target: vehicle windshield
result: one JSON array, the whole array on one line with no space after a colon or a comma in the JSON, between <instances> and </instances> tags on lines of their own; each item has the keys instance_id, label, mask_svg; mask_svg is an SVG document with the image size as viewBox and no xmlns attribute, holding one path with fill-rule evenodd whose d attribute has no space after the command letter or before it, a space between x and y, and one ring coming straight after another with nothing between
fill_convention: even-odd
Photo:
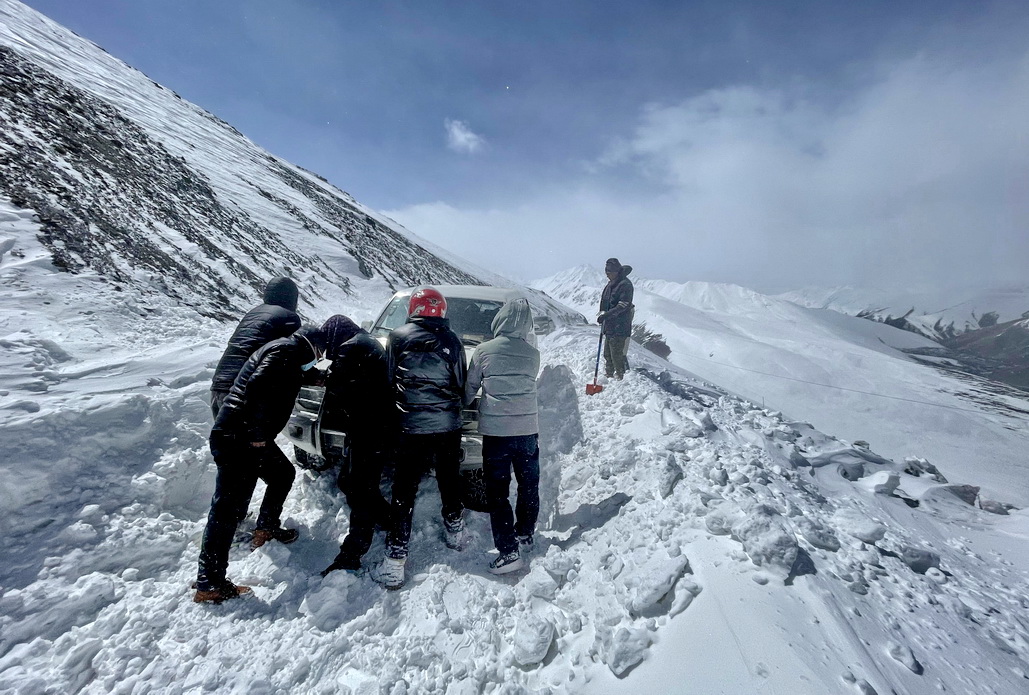
<instances>
[{"instance_id":1,"label":"vehicle windshield","mask_svg":"<svg viewBox=\"0 0 1029 695\"><path fill-rule=\"evenodd\" d=\"M465 345L474 346L493 337L491 329L492 322L504 302L500 301L456 297L447 299L447 317L450 321L451 328L461 339ZM374 336L384 338L394 329L406 322L409 297L395 297L387 306L371 331Z\"/></svg>"}]
</instances>

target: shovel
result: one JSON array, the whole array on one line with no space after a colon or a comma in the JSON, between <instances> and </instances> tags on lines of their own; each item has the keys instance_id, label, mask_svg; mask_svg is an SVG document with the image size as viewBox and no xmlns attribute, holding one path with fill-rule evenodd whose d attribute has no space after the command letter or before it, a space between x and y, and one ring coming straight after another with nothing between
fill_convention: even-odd
<instances>
[{"instance_id":1,"label":"shovel","mask_svg":"<svg viewBox=\"0 0 1029 695\"><path fill-rule=\"evenodd\" d=\"M597 383L597 381L599 370L599 364L603 339L603 332L601 331L600 337L598 343L595 371L593 383L586 385L586 395L593 395L603 391L603 386Z\"/></svg>"}]
</instances>

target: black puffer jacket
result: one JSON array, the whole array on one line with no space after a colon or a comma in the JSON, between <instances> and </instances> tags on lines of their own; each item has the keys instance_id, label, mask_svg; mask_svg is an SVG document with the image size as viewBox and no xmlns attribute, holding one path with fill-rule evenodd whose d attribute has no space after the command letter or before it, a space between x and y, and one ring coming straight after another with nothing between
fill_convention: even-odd
<instances>
[{"instance_id":1,"label":"black puffer jacket","mask_svg":"<svg viewBox=\"0 0 1029 695\"><path fill-rule=\"evenodd\" d=\"M330 344L328 356L332 363L327 376L322 418L323 427L345 431L351 436L381 440L388 437L396 422L396 411L391 384L388 377L385 349L364 330L358 328L356 333L348 340L339 345Z\"/></svg>"},{"instance_id":2,"label":"black puffer jacket","mask_svg":"<svg viewBox=\"0 0 1029 695\"><path fill-rule=\"evenodd\" d=\"M392 332L387 347L388 374L393 387L402 431L409 434L427 434L453 431L461 428L464 383L466 378L466 365L464 351L460 338L451 330L447 319L435 317L413 317Z\"/></svg>"},{"instance_id":3,"label":"black puffer jacket","mask_svg":"<svg viewBox=\"0 0 1029 695\"><path fill-rule=\"evenodd\" d=\"M212 391L228 392L247 359L259 348L270 341L289 336L301 326L301 319L294 311L274 304L262 304L249 311L241 320L230 339L215 371L211 387Z\"/></svg>"},{"instance_id":4,"label":"black puffer jacket","mask_svg":"<svg viewBox=\"0 0 1029 695\"><path fill-rule=\"evenodd\" d=\"M218 414L212 430L240 437L250 442L271 441L286 426L301 386L303 365L315 358L309 343L300 336L292 336L271 341L258 349L244 364L230 390Z\"/></svg>"},{"instance_id":5,"label":"black puffer jacket","mask_svg":"<svg viewBox=\"0 0 1029 695\"><path fill-rule=\"evenodd\" d=\"M622 266L621 270L616 277L607 284L603 290L599 309L604 315L602 323L602 334L613 337L631 337L634 312L633 298L634 290L632 283L626 278L632 270L632 266Z\"/></svg>"}]
</instances>

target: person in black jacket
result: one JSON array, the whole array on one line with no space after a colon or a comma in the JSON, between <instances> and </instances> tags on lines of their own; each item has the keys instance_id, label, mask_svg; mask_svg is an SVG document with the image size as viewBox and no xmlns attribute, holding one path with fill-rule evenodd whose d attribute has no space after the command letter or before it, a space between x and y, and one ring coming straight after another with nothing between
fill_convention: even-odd
<instances>
[{"instance_id":1,"label":"person in black jacket","mask_svg":"<svg viewBox=\"0 0 1029 695\"><path fill-rule=\"evenodd\" d=\"M211 387L211 405L213 417L217 418L222 403L232 387L237 375L249 357L259 348L271 340L291 335L302 325L296 310L298 305L299 291L294 281L286 277L278 277L269 281L265 289L262 304L252 309L243 316L229 340L226 348L216 368Z\"/></svg>"},{"instance_id":2,"label":"person in black jacket","mask_svg":"<svg viewBox=\"0 0 1029 695\"><path fill-rule=\"evenodd\" d=\"M387 551L383 562L373 572L373 578L393 590L402 586L410 536L414 502L422 475L430 467L434 466L441 499L445 541L448 547L460 549L463 539L463 503L461 497L460 471L462 412L466 364L461 339L450 329L446 314L447 304L442 294L434 288L420 288L413 293L409 302L409 317L406 323L392 331L387 346L387 372L393 386L400 427L392 488L391 519L386 541Z\"/></svg>"},{"instance_id":3,"label":"person in black jacket","mask_svg":"<svg viewBox=\"0 0 1029 695\"><path fill-rule=\"evenodd\" d=\"M387 374L386 350L367 332L344 315L333 315L321 326L328 346L326 355L332 362L326 378L321 418L322 427L346 432L345 451L337 482L350 507L349 530L333 563L322 572L323 576L337 569L355 571L359 569L361 559L370 547L376 525L388 526L391 506L384 498L379 488L384 466L396 435L395 428L396 419L392 388Z\"/></svg>"},{"instance_id":4,"label":"person in black jacket","mask_svg":"<svg viewBox=\"0 0 1029 695\"><path fill-rule=\"evenodd\" d=\"M210 436L210 447L218 470L215 489L200 551L195 602L219 602L249 592L250 588L233 585L225 576L229 550L237 523L237 514L242 498L251 494L258 477L267 484L252 544L255 548L273 539L286 543L296 540L298 531L281 527L280 518L284 502L291 488L295 474L292 464L275 443L275 437L286 425L301 386L303 372L315 365L325 350L324 336L317 327L300 328L292 337L273 340L257 350L244 364L220 410Z\"/></svg>"},{"instance_id":5,"label":"person in black jacket","mask_svg":"<svg viewBox=\"0 0 1029 695\"><path fill-rule=\"evenodd\" d=\"M604 353L605 373L609 378L622 379L627 365L627 352L632 329L632 321L634 314L633 296L634 288L627 276L632 270L632 266L623 266L616 257L606 260L605 271L609 281L602 293L599 312L597 319L605 339Z\"/></svg>"}]
</instances>

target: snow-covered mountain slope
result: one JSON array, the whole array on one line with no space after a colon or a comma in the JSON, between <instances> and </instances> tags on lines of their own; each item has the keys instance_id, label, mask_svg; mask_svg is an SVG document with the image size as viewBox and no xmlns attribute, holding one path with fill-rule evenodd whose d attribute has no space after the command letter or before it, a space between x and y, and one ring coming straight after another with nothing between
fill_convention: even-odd
<instances>
[{"instance_id":1,"label":"snow-covered mountain slope","mask_svg":"<svg viewBox=\"0 0 1029 695\"><path fill-rule=\"evenodd\" d=\"M302 533L295 545L233 550L229 576L256 587L253 596L217 607L192 604L190 588L213 482L206 389L234 317L254 302L260 282L275 272L292 272L304 288L304 314L315 322L341 310L358 320L369 318L412 267L439 281L456 272L490 280L456 258L430 250L310 175L279 164L317 188L316 198L286 198L292 187L245 158L258 150L194 108L156 90L146 79L18 4L0 0L0 44L14 49L14 71L57 91L73 84L97 111L115 107L150 140L133 140L133 158L164 148L210 182L213 199L234 219L229 226L168 227L148 201L182 202L174 180L147 178L153 196L91 184L61 198L62 186L101 175L96 152L69 168L31 169L39 150L50 145L29 109L12 109L29 145L2 175L75 220L80 192L100 235L122 214L128 238L59 237L61 224L25 206L29 197L0 199L0 693L540 693L751 693L1023 693L1029 677L1027 517L1016 480L1006 489L991 485L973 506L974 488L1019 459L947 461L910 458L885 453L873 436L904 416L896 410L869 417L877 401L865 398L851 404L872 449L843 441L698 379L707 362L693 360L692 373L633 348L632 362L646 368L588 398L582 388L593 372L597 328L570 324L541 339L542 513L529 571L498 578L485 572L493 546L487 516L469 511L470 545L457 554L439 540L438 495L428 479L416 507L408 586L387 593L363 574L319 576L348 528L348 512L330 474L299 473L283 519ZM836 315L792 310L742 289L707 287L677 295L670 284L640 291L656 330L681 329L672 356L703 343L707 359L800 356L792 366L797 376L824 375L869 380L903 357L882 343L920 338ZM337 227L315 200L324 193L361 211L368 236L334 236L354 219L341 214ZM274 199L290 200L312 225L233 178L236 163ZM984 415L972 444L1011 445ZM812 406L823 391L798 381L794 403ZM940 433L920 414L913 423L954 445L961 433ZM276 243L303 257L298 268L276 257ZM931 388L899 368L890 377ZM581 306L592 315L599 283ZM383 555L379 534L366 562ZM0 98L18 102L25 89L4 92ZM748 383L725 381L737 393Z\"/></svg>"},{"instance_id":2,"label":"snow-covered mountain slope","mask_svg":"<svg viewBox=\"0 0 1029 695\"><path fill-rule=\"evenodd\" d=\"M672 352L668 360L751 400L778 409L843 438L869 441L874 449L893 458L925 456L947 473L975 480L995 495L1020 506L1029 504L1027 401L1023 396L985 381L944 373L913 360L898 349L933 348L936 344L911 332L825 310L810 309L735 286L693 282L683 284L636 279L636 321L663 335ZM601 274L580 269L533 284L593 318L603 284L593 284Z\"/></svg>"},{"instance_id":3,"label":"snow-covered mountain slope","mask_svg":"<svg viewBox=\"0 0 1029 695\"><path fill-rule=\"evenodd\" d=\"M634 372L591 397L581 387L592 375L596 327L565 327L541 339L542 515L529 571L497 579L485 571L492 545L487 515L466 512L472 540L463 552L450 551L440 541L436 486L426 481L416 507L408 586L388 593L363 574L319 576L347 529L347 510L330 474L299 473L283 519L302 533L295 545L233 550L229 577L255 586L255 596L216 607L192 604L190 588L214 472L206 444L208 370L199 361L217 353L216 323L163 296L145 306L130 286L120 293L86 271L73 279L47 263L43 246L0 265L5 283L5 322L19 312L41 322L36 344L4 343L47 388L34 393L4 387L0 584L0 692L439 693L681 693L788 692L798 695L833 693L1022 693L1029 673L1029 626L1024 619L1029 570L1025 548L1029 519L1023 510L1002 516L969 504L968 479L952 477L949 485L926 460L889 460L729 394L635 347L630 357L659 380ZM5 232L35 224L26 214L7 209L0 214ZM384 552L381 534L367 557L373 563Z\"/></svg>"},{"instance_id":4,"label":"snow-covered mountain slope","mask_svg":"<svg viewBox=\"0 0 1029 695\"><path fill-rule=\"evenodd\" d=\"M264 152L235 129L18 2L0 1L0 192L20 208L34 210L42 226L40 238L58 266L75 273L91 267L115 283L129 283L172 296L210 316L231 317L250 307L268 277L285 274L294 277L302 287L302 312L331 303L341 305L375 284L380 297L397 287L427 282L480 284L485 281L461 268L460 260L428 254L420 240L316 176Z\"/></svg>"},{"instance_id":5,"label":"snow-covered mountain slope","mask_svg":"<svg viewBox=\"0 0 1029 695\"><path fill-rule=\"evenodd\" d=\"M1021 318L1029 311L1029 286L971 292L928 290L924 291L896 292L848 287L832 288L807 288L781 294L776 297L810 308L832 309L849 315L866 317L881 322L890 322L903 328L915 331L935 340L950 338L968 331L974 331L989 323L1006 322Z\"/></svg>"}]
</instances>

